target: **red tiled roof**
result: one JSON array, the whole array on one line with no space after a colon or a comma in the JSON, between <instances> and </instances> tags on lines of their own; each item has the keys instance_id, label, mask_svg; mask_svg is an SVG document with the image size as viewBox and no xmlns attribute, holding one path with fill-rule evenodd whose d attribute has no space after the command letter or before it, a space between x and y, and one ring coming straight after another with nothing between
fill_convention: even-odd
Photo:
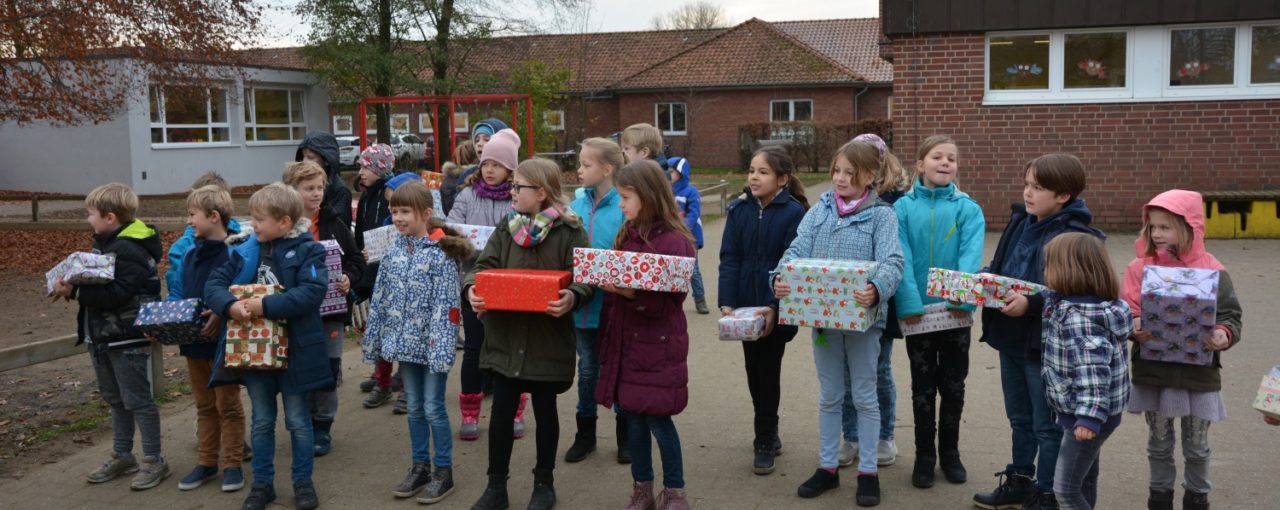
<instances>
[{"instance_id":1,"label":"red tiled roof","mask_svg":"<svg viewBox=\"0 0 1280 510\"><path fill-rule=\"evenodd\" d=\"M307 70L311 69L296 47L288 47L286 48L266 48L246 50L242 52L246 62L249 65L283 69Z\"/></svg>"},{"instance_id":2,"label":"red tiled roof","mask_svg":"<svg viewBox=\"0 0 1280 510\"><path fill-rule=\"evenodd\" d=\"M887 83L892 81L892 64L880 58L878 43L881 37L881 21L877 18L816 20L772 22L771 25L813 49L863 76L866 81L874 83Z\"/></svg>"}]
</instances>

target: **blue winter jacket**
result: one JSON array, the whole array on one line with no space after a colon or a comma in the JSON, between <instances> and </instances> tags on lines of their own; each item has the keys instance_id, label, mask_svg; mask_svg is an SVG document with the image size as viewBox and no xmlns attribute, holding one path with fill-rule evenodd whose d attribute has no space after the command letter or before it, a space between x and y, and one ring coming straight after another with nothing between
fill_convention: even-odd
<instances>
[{"instance_id":1,"label":"blue winter jacket","mask_svg":"<svg viewBox=\"0 0 1280 510\"><path fill-rule=\"evenodd\" d=\"M455 363L456 338L460 316L460 275L457 260L447 254L441 245L446 242L466 243L465 239L446 236L442 230L436 230L432 236L417 238L399 235L382 261L373 293L363 344L363 360L368 364L380 360L415 363L426 366L431 373L447 373Z\"/></svg>"},{"instance_id":2,"label":"blue winter jacket","mask_svg":"<svg viewBox=\"0 0 1280 510\"><path fill-rule=\"evenodd\" d=\"M183 260L185 255L196 245L196 239L193 228L189 224L185 229L182 236L173 243L166 254L169 264L165 274L166 289L171 293L182 283ZM242 232L242 226L233 218L229 220L227 229L230 236Z\"/></svg>"},{"instance_id":3,"label":"blue winter jacket","mask_svg":"<svg viewBox=\"0 0 1280 510\"><path fill-rule=\"evenodd\" d=\"M599 249L613 249L615 239L625 220L619 205L620 201L616 188L612 188L597 204L595 188L581 187L570 205L571 210L581 218L589 240L589 247ZM598 329L605 292L596 292L588 304L574 312L574 324L577 329Z\"/></svg>"},{"instance_id":4,"label":"blue winter jacket","mask_svg":"<svg viewBox=\"0 0 1280 510\"><path fill-rule=\"evenodd\" d=\"M797 235L797 229L805 215L806 208L785 187L762 209L760 200L746 191L729 205L720 252L718 306L734 308L762 306L778 307L778 300L773 296L769 275ZM789 341L798 331L797 327L776 325L772 333Z\"/></svg>"},{"instance_id":5,"label":"blue winter jacket","mask_svg":"<svg viewBox=\"0 0 1280 510\"><path fill-rule=\"evenodd\" d=\"M674 195L678 206L687 227L693 235L696 249L701 249L704 245L701 217L700 219L701 201L700 194L696 187L691 184L691 167L686 158L674 157L667 160L667 169L678 170L681 174L681 179L672 183Z\"/></svg>"},{"instance_id":6,"label":"blue winter jacket","mask_svg":"<svg viewBox=\"0 0 1280 510\"><path fill-rule=\"evenodd\" d=\"M981 269L984 245L985 221L981 206L951 183L944 187L930 189L918 179L912 189L894 204L899 226L899 235L906 267L899 290L894 297L897 315L900 319L924 314L924 305L942 300L926 296L928 272L933 267L976 273ZM974 306L968 304L948 304L948 307L973 312Z\"/></svg>"},{"instance_id":7,"label":"blue winter jacket","mask_svg":"<svg viewBox=\"0 0 1280 510\"><path fill-rule=\"evenodd\" d=\"M207 281L212 272L226 264L229 259L230 249L225 241L197 239L196 244L182 259L181 278L176 286L171 287L165 301L178 301L188 298L188 288L190 297L199 298L203 296ZM219 341L212 341L205 343L193 343L179 345L180 354L189 358L200 359L214 359Z\"/></svg>"}]
</instances>

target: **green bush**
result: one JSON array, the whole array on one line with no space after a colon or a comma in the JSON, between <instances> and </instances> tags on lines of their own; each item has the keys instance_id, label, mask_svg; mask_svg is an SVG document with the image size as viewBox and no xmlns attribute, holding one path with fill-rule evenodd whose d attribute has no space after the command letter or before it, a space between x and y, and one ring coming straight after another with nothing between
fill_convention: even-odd
<instances>
[{"instance_id":1,"label":"green bush","mask_svg":"<svg viewBox=\"0 0 1280 510\"><path fill-rule=\"evenodd\" d=\"M800 170L818 171L829 167L831 157L839 147L859 134L870 133L879 135L891 148L893 144L891 119L875 118L850 123L810 122L762 122L739 125L741 169L746 169L749 165L752 154L762 146L771 144L780 145L786 148Z\"/></svg>"}]
</instances>

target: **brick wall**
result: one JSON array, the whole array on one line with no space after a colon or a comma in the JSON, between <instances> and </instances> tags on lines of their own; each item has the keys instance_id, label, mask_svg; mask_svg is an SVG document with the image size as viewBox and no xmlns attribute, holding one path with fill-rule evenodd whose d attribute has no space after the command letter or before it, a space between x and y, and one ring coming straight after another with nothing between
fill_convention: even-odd
<instances>
[{"instance_id":1,"label":"brick wall","mask_svg":"<svg viewBox=\"0 0 1280 510\"><path fill-rule=\"evenodd\" d=\"M958 140L961 153L961 186L983 205L990 226L1000 228L1009 217L1008 203L1020 201L1022 170L1028 160L1048 152L1070 152L1081 158L1089 172L1089 184L1084 196L1101 228L1134 229L1140 225L1140 206L1159 192L1174 188L1198 190L1247 190L1280 188L1280 100L1200 101L1014 106L983 106L984 36L980 33L894 38L894 152L905 161L912 161L919 141L932 134L948 133Z\"/></svg>"}]
</instances>

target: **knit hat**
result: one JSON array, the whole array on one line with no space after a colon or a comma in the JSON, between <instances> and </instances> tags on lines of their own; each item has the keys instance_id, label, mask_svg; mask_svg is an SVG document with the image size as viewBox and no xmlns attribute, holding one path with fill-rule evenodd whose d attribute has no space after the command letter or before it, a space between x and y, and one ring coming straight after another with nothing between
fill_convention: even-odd
<instances>
[{"instance_id":1,"label":"knit hat","mask_svg":"<svg viewBox=\"0 0 1280 510\"><path fill-rule=\"evenodd\" d=\"M487 118L475 124L472 129L471 135L471 140L476 140L479 134L483 134L491 136L504 129L508 129L508 125L496 118Z\"/></svg>"},{"instance_id":2,"label":"knit hat","mask_svg":"<svg viewBox=\"0 0 1280 510\"><path fill-rule=\"evenodd\" d=\"M521 141L517 133L510 129L502 129L492 136L489 142L484 146L480 160L482 164L485 160L492 160L509 170L514 172L518 163L518 153Z\"/></svg>"},{"instance_id":3,"label":"knit hat","mask_svg":"<svg viewBox=\"0 0 1280 510\"><path fill-rule=\"evenodd\" d=\"M882 162L888 150L887 145L881 137L872 133L864 133L853 138L853 141L859 141L872 144L876 147L879 153L879 158Z\"/></svg>"},{"instance_id":4,"label":"knit hat","mask_svg":"<svg viewBox=\"0 0 1280 510\"><path fill-rule=\"evenodd\" d=\"M393 174L395 163L395 156L390 146L385 144L374 144L365 148L361 153L358 162L361 167L368 167L376 173L381 179L390 178Z\"/></svg>"},{"instance_id":5,"label":"knit hat","mask_svg":"<svg viewBox=\"0 0 1280 510\"><path fill-rule=\"evenodd\" d=\"M386 188L393 191L402 185L409 182L416 181L422 182L421 176L412 172L406 172L393 177L386 183Z\"/></svg>"}]
</instances>

